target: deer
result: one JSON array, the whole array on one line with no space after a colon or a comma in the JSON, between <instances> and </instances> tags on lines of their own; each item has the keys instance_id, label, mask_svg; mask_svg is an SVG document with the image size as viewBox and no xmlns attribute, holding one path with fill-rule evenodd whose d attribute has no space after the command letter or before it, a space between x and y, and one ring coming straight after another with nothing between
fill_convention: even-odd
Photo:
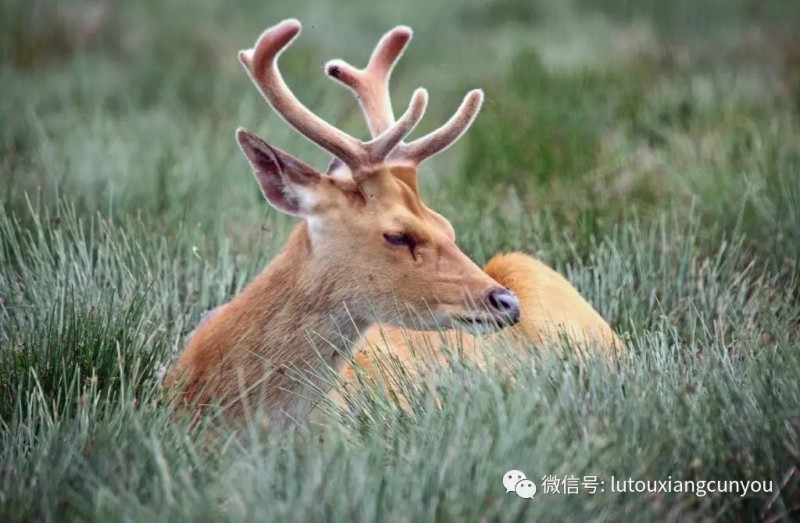
<instances>
[{"instance_id":1,"label":"deer","mask_svg":"<svg viewBox=\"0 0 800 523\"><path fill-rule=\"evenodd\" d=\"M177 391L182 405L195 410L218 404L230 419L242 419L259 410L271 423L286 425L305 417L318 401L308 390L328 391L325 369L341 369L355 342L376 323L397 328L439 329L452 328L478 334L501 330L518 323L521 313L518 297L483 271L457 246L452 224L422 201L417 181L417 166L455 143L473 123L484 101L481 89L469 91L452 117L439 128L410 142L404 141L423 116L429 99L426 89L415 89L406 111L395 121L387 94L366 89L360 103L375 117L370 119L371 140L362 141L327 122L303 105L288 87L278 67L278 59L301 32L301 23L289 18L264 31L251 49L239 51L239 59L253 83L275 112L298 133L334 157L324 173L240 127L235 137L268 203L278 211L301 219L281 250L267 266L235 296L206 315L190 335L163 385ZM411 32L401 28L372 56L376 71L387 73ZM339 68L339 79L348 78L349 68ZM336 61L326 69L336 78Z\"/></svg>"},{"instance_id":2,"label":"deer","mask_svg":"<svg viewBox=\"0 0 800 523\"><path fill-rule=\"evenodd\" d=\"M510 252L493 256L483 270L489 277L514 293L520 304L520 320L502 332L484 333L489 345L501 337L523 355L533 347L557 349L571 348L584 356L595 349L608 359L621 355L625 346L612 328L567 279L542 262L523 252ZM462 355L482 366L486 354L479 339L468 332L458 332L452 329L438 332L402 329L395 326L376 324L367 331L354 350L356 364L346 363L339 372L336 386L329 395L333 402L341 407L347 405L340 389L356 386L357 368L363 373L362 377L405 404L395 367L391 367L389 360L399 363L405 377L424 379L418 375L425 370L423 355L434 357L426 363L447 365L446 348L458 348ZM399 26L386 33L377 44L366 66L361 70L340 59L329 61L325 67L327 75L349 89L358 100L373 139L395 124L390 95L391 74L412 36L411 28Z\"/></svg>"}]
</instances>

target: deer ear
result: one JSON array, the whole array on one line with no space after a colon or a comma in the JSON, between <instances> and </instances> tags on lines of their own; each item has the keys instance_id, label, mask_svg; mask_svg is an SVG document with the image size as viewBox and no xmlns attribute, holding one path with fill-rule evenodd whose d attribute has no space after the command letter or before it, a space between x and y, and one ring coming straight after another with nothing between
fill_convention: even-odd
<instances>
[{"instance_id":1,"label":"deer ear","mask_svg":"<svg viewBox=\"0 0 800 523\"><path fill-rule=\"evenodd\" d=\"M297 216L309 216L318 202L318 187L322 178L319 172L293 156L270 145L248 130L241 128L236 133L237 141L254 170L254 174L261 187L263 194L272 206L285 213Z\"/></svg>"}]
</instances>

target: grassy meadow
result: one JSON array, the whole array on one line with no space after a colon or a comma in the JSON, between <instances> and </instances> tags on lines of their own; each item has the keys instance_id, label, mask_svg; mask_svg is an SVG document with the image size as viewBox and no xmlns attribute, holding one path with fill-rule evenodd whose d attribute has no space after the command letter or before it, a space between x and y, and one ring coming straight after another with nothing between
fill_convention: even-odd
<instances>
[{"instance_id":1,"label":"grassy meadow","mask_svg":"<svg viewBox=\"0 0 800 523\"><path fill-rule=\"evenodd\" d=\"M800 509L800 3L766 0L469 0L445 2L176 1L0 0L0 521L709 521L797 521ZM474 126L457 145L424 165L420 173L425 201L452 221L460 247L480 265L497 252L519 250L533 254L564 274L628 342L633 357L610 364L531 348L530 358L511 355L516 384L511 386L496 368L483 372L456 360L431 379L444 401L440 411L426 389L410 384L412 417L376 389L349 390L350 407L322 425L305 422L289 433L252 418L242 432L174 420L159 381L203 312L231 298L277 253L295 222L268 207L233 137L237 126L245 127L322 169L329 159L272 114L235 58L262 30L288 16L302 20L305 30L281 61L289 85L314 111L355 135L366 136L366 126L351 94L324 76L322 64L335 56L362 65L381 34L401 22L415 28L414 37L393 78L394 111L399 112L416 86L428 87L432 99L417 135L440 125L470 88L483 87L487 100ZM772 481L771 493L610 492L610 477L620 480ZM606 480L606 492L544 493L543 476ZM508 469L524 470L541 488L532 501L507 493L500 480Z\"/></svg>"}]
</instances>

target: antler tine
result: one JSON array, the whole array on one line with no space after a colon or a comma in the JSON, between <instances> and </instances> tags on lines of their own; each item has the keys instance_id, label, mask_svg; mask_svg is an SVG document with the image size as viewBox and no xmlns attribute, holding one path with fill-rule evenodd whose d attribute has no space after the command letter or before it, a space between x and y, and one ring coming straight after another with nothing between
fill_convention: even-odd
<instances>
[{"instance_id":1,"label":"antler tine","mask_svg":"<svg viewBox=\"0 0 800 523\"><path fill-rule=\"evenodd\" d=\"M417 165L426 159L444 150L456 142L471 125L479 112L482 105L484 96L482 90L476 88L467 94L456 112L444 125L427 135L407 144L400 144L390 153L390 158L410 161Z\"/></svg>"},{"instance_id":2,"label":"antler tine","mask_svg":"<svg viewBox=\"0 0 800 523\"><path fill-rule=\"evenodd\" d=\"M239 58L253 81L276 112L293 127L310 140L340 159L352 168L365 163L367 153L361 142L326 122L313 113L298 100L287 86L277 66L278 57L301 32L301 23L295 19L288 19L265 31L259 38L254 48L240 51Z\"/></svg>"},{"instance_id":3,"label":"antler tine","mask_svg":"<svg viewBox=\"0 0 800 523\"><path fill-rule=\"evenodd\" d=\"M419 88L414 93L408 108L401 118L390 126L381 134L366 145L369 150L371 158L379 161L388 157L392 152L413 129L421 119L427 106L428 94L425 89Z\"/></svg>"},{"instance_id":4,"label":"antler tine","mask_svg":"<svg viewBox=\"0 0 800 523\"><path fill-rule=\"evenodd\" d=\"M385 34L375 48L367 65L364 69L358 69L340 59L330 60L325 67L326 73L352 90L358 99L367 120L372 136L377 137L383 133L395 123L389 90L389 81L394 67L402 55L405 48L412 37L413 31L408 26L398 26Z\"/></svg>"}]
</instances>

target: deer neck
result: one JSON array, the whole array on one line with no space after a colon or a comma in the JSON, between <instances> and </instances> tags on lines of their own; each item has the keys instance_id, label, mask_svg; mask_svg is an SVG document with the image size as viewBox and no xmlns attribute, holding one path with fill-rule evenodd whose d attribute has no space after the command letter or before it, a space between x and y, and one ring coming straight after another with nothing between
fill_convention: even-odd
<instances>
[{"instance_id":1,"label":"deer neck","mask_svg":"<svg viewBox=\"0 0 800 523\"><path fill-rule=\"evenodd\" d=\"M283 250L235 300L250 307L255 321L251 321L262 340L260 347L264 351L263 355L277 363L318 359L316 349L324 355L330 351L323 351L324 346L341 350L345 349L349 342L357 340L360 331L368 327L369 321L351 317L345 305L348 295L336 285L342 280L334 268L316 260L306 222L302 223L291 234Z\"/></svg>"},{"instance_id":2,"label":"deer neck","mask_svg":"<svg viewBox=\"0 0 800 523\"><path fill-rule=\"evenodd\" d=\"M316 262L307 226L304 222L294 230L280 254L238 295L196 331L190 340L185 353L194 355L186 363L193 367L197 384L213 382L211 389L202 394L208 400L221 399L229 404L229 411L233 416L241 415L244 410L264 406L268 414L280 413L282 418L300 419L330 387L335 374L326 372L326 366L338 371L342 363L341 356L372 322L351 317L344 304L347 297L336 285L340 278L324 271L325 264Z\"/></svg>"}]
</instances>

